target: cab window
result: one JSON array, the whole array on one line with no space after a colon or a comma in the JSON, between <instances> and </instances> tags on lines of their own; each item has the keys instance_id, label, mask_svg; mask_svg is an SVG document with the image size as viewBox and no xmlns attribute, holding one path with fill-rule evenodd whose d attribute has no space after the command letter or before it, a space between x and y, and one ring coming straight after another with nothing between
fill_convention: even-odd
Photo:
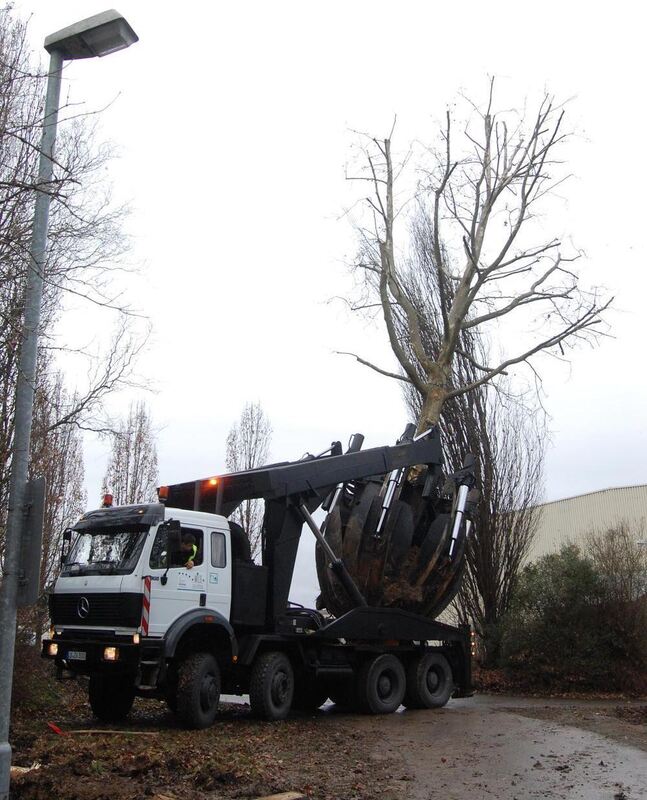
<instances>
[{"instance_id":1,"label":"cab window","mask_svg":"<svg viewBox=\"0 0 647 800\"><path fill-rule=\"evenodd\" d=\"M194 528L182 526L181 531L181 539L183 545L180 551L169 553L167 532L162 528L158 529L151 551L149 563L152 569L160 569L184 567L193 552L193 543L195 544L196 554L193 560L194 567L203 564L204 536L203 530Z\"/></svg>"},{"instance_id":2,"label":"cab window","mask_svg":"<svg viewBox=\"0 0 647 800\"><path fill-rule=\"evenodd\" d=\"M226 566L226 543L225 534L215 531L211 533L211 563L213 567L222 568Z\"/></svg>"}]
</instances>

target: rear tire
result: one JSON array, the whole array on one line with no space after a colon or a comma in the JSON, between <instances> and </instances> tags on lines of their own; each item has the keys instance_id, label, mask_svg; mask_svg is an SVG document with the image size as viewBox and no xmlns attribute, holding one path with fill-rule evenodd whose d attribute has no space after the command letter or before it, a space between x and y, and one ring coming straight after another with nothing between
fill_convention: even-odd
<instances>
[{"instance_id":1,"label":"rear tire","mask_svg":"<svg viewBox=\"0 0 647 800\"><path fill-rule=\"evenodd\" d=\"M431 652L418 656L409 663L406 674L406 690L403 703L408 709L438 708L446 705L454 690L452 670L448 660L440 653Z\"/></svg>"},{"instance_id":2,"label":"rear tire","mask_svg":"<svg viewBox=\"0 0 647 800\"><path fill-rule=\"evenodd\" d=\"M269 721L284 719L289 713L293 701L295 685L293 669L289 660L286 655L280 652L265 652L257 658L252 668L249 691L251 710L258 716Z\"/></svg>"},{"instance_id":3,"label":"rear tire","mask_svg":"<svg viewBox=\"0 0 647 800\"><path fill-rule=\"evenodd\" d=\"M203 652L189 654L179 666L178 675L177 691L175 700L179 717L187 727L197 729L206 728L213 724L217 714L221 687L220 672L216 659L212 654Z\"/></svg>"},{"instance_id":4,"label":"rear tire","mask_svg":"<svg viewBox=\"0 0 647 800\"><path fill-rule=\"evenodd\" d=\"M406 685L406 679L404 667L398 658L391 654L384 654L373 658L363 664L358 675L357 687L360 709L366 713L379 714L391 713L397 710L404 697Z\"/></svg>"},{"instance_id":5,"label":"rear tire","mask_svg":"<svg viewBox=\"0 0 647 800\"><path fill-rule=\"evenodd\" d=\"M166 703L169 710L174 714L178 712L177 695L175 694L167 694L165 698Z\"/></svg>"},{"instance_id":6,"label":"rear tire","mask_svg":"<svg viewBox=\"0 0 647 800\"><path fill-rule=\"evenodd\" d=\"M135 693L133 680L123 676L117 676L94 674L90 676L89 689L89 702L94 715L103 722L118 722L126 718L133 704Z\"/></svg>"}]
</instances>

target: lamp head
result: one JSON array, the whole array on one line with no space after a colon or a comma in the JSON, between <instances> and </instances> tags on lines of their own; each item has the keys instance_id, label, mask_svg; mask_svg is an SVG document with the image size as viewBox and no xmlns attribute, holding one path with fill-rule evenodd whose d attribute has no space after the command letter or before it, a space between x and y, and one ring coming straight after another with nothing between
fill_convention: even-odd
<instances>
[{"instance_id":1,"label":"lamp head","mask_svg":"<svg viewBox=\"0 0 647 800\"><path fill-rule=\"evenodd\" d=\"M64 60L72 60L104 56L125 48L138 41L137 35L122 15L114 9L105 11L76 23L47 36L44 43L44 47L49 53L58 52Z\"/></svg>"}]
</instances>

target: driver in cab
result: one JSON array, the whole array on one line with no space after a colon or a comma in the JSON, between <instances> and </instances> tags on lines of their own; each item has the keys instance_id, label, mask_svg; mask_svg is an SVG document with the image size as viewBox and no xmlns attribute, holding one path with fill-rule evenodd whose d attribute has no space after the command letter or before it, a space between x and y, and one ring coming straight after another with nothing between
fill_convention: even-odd
<instances>
[{"instance_id":1,"label":"driver in cab","mask_svg":"<svg viewBox=\"0 0 647 800\"><path fill-rule=\"evenodd\" d=\"M189 533L184 533L182 539L180 550L180 560L183 566L187 569L193 569L197 554L197 547L196 540L193 534Z\"/></svg>"}]
</instances>

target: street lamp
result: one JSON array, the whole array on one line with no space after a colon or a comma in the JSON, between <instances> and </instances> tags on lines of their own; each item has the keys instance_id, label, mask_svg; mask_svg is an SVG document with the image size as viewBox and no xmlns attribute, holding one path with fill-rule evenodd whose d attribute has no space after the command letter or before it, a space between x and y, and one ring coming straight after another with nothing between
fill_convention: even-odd
<instances>
[{"instance_id":1,"label":"street lamp","mask_svg":"<svg viewBox=\"0 0 647 800\"><path fill-rule=\"evenodd\" d=\"M51 54L58 52L64 60L84 59L97 56L101 57L125 48L138 41L138 37L125 19L116 10L109 10L76 23L46 37L44 43L44 48Z\"/></svg>"},{"instance_id":2,"label":"street lamp","mask_svg":"<svg viewBox=\"0 0 647 800\"><path fill-rule=\"evenodd\" d=\"M53 159L60 95L63 61L102 56L126 48L139 39L134 31L118 12L109 10L85 19L46 37L44 47L50 55L33 224L15 397L14 436L9 503L6 532L3 576L0 588L0 800L9 800L11 749L8 740L16 625L16 607L20 562L21 532L25 509L38 339L51 190Z\"/></svg>"}]
</instances>

